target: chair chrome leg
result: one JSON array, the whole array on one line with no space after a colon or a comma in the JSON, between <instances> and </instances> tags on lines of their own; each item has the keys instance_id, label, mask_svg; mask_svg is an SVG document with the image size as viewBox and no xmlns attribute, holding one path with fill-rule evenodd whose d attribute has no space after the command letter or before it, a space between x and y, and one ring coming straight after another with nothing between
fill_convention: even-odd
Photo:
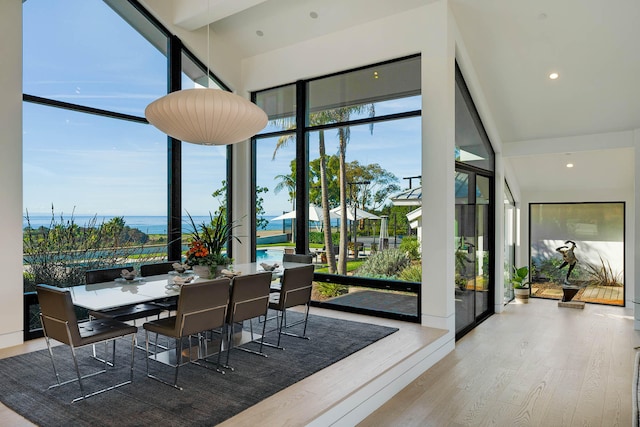
<instances>
[{"instance_id":1,"label":"chair chrome leg","mask_svg":"<svg viewBox=\"0 0 640 427\"><path fill-rule=\"evenodd\" d=\"M182 337L176 339L176 366L174 380L174 384L173 386L177 388L181 389L183 388L178 387L177 382L179 372L179 368L182 362L182 344L183 340Z\"/></svg>"},{"instance_id":2,"label":"chair chrome leg","mask_svg":"<svg viewBox=\"0 0 640 427\"><path fill-rule=\"evenodd\" d=\"M149 367L149 335L148 330L145 329L145 334L146 354L146 368L147 376L150 376Z\"/></svg>"},{"instance_id":3,"label":"chair chrome leg","mask_svg":"<svg viewBox=\"0 0 640 427\"><path fill-rule=\"evenodd\" d=\"M133 380L134 362L134 356L135 350L134 352L135 342L135 338L136 334L133 334L132 339L131 359L130 376L130 382L134 381Z\"/></svg>"},{"instance_id":4,"label":"chair chrome leg","mask_svg":"<svg viewBox=\"0 0 640 427\"><path fill-rule=\"evenodd\" d=\"M282 334L282 330L285 323L286 325L286 309L283 309L281 314L279 323L278 328L278 337L277 346L280 347L280 343Z\"/></svg>"},{"instance_id":5,"label":"chair chrome leg","mask_svg":"<svg viewBox=\"0 0 640 427\"><path fill-rule=\"evenodd\" d=\"M225 333L227 341L227 347L226 364L223 366L227 369L229 369L232 371L235 369L229 366L229 364L230 354L233 347L233 340L232 336L233 324L233 317L231 320L231 328L228 327L228 325L225 325ZM222 345L222 340L221 343Z\"/></svg>"},{"instance_id":6,"label":"chair chrome leg","mask_svg":"<svg viewBox=\"0 0 640 427\"><path fill-rule=\"evenodd\" d=\"M149 365L149 360L151 355L157 360L157 353L151 354L148 351L146 360L147 368L147 377L155 380L164 384L175 388L179 390L183 390L183 388L177 385L178 368L181 362L181 353L180 344L178 343L178 339L176 339L176 352L177 350L176 358L176 362L174 380L173 384L157 376L150 373ZM148 346L148 331L145 330L147 346ZM156 343L158 338L158 334L156 332Z\"/></svg>"},{"instance_id":7,"label":"chair chrome leg","mask_svg":"<svg viewBox=\"0 0 640 427\"><path fill-rule=\"evenodd\" d=\"M278 340L277 344L273 344L269 342L264 341L264 338L263 339L261 345L266 345L267 347L271 347L276 348L280 350L284 350L284 347L280 347L280 338L282 335L282 327L285 321L282 317L284 317L284 313L276 313L275 317L276 321L276 328L269 331L270 332L274 331L278 331ZM264 330L262 336L264 337ZM271 318L267 320L273 319ZM265 324L266 327L266 320Z\"/></svg>"}]
</instances>

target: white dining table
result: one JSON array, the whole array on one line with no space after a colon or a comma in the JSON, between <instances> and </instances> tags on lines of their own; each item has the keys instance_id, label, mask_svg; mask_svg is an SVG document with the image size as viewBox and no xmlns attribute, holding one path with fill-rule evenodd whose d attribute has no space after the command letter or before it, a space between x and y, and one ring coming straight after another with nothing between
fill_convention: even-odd
<instances>
[{"instance_id":1,"label":"white dining table","mask_svg":"<svg viewBox=\"0 0 640 427\"><path fill-rule=\"evenodd\" d=\"M170 297L179 296L181 287L173 285L173 279L178 276L177 273L172 272L167 274L137 278L131 282L123 279L87 285L81 285L69 287L74 305L92 310L103 310L130 305L161 300ZM229 265L228 270L238 275L253 274L266 271L260 263L245 263ZM233 333L234 347L259 338L255 333L252 337L248 331L244 331L241 324L232 326ZM168 365L174 366L177 361L175 351L169 350L149 356L155 360ZM285 269L301 267L307 264L287 262L279 264L272 272L273 280L279 280ZM193 357L199 358L204 355L203 348L198 345L183 349L184 360L190 361ZM213 355L217 345L206 346L208 355ZM194 282L208 280L196 276ZM188 276L190 272L181 276Z\"/></svg>"},{"instance_id":2,"label":"white dining table","mask_svg":"<svg viewBox=\"0 0 640 427\"><path fill-rule=\"evenodd\" d=\"M72 286L67 288L71 294L74 305L92 310L103 310L135 304L155 301L179 295L179 286L173 286L174 273L162 275L143 277L130 281L122 279L94 284ZM265 271L260 263L245 263L241 264L233 264L226 269L240 275L253 274ZM284 269L300 267L306 264L287 262L279 264L272 272L275 281L282 274ZM195 281L201 281L206 279L196 277Z\"/></svg>"},{"instance_id":3,"label":"white dining table","mask_svg":"<svg viewBox=\"0 0 640 427\"><path fill-rule=\"evenodd\" d=\"M132 281L118 279L113 281L84 285L78 285L67 288L71 293L72 300L74 305L92 310L105 310L130 305L154 301L179 295L179 287L170 286L173 282L173 275L165 274L164 275L152 276L137 278Z\"/></svg>"}]
</instances>

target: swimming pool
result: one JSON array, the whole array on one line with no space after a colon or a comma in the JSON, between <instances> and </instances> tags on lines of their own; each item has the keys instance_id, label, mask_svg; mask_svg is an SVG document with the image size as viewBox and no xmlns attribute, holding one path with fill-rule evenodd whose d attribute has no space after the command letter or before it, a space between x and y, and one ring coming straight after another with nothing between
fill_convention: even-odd
<instances>
[{"instance_id":1,"label":"swimming pool","mask_svg":"<svg viewBox=\"0 0 640 427\"><path fill-rule=\"evenodd\" d=\"M268 263L274 263L276 262L281 263L283 258L284 250L280 249L256 249L256 262L261 263L263 262Z\"/></svg>"}]
</instances>

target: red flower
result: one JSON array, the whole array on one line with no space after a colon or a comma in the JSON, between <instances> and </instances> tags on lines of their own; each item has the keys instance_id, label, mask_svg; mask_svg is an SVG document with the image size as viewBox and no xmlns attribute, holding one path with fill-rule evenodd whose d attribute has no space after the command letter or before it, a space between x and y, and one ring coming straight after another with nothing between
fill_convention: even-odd
<instances>
[{"instance_id":1,"label":"red flower","mask_svg":"<svg viewBox=\"0 0 640 427\"><path fill-rule=\"evenodd\" d=\"M209 251L201 240L195 240L191 241L189 248L186 254L188 260L193 260L199 258L205 258L209 255Z\"/></svg>"}]
</instances>

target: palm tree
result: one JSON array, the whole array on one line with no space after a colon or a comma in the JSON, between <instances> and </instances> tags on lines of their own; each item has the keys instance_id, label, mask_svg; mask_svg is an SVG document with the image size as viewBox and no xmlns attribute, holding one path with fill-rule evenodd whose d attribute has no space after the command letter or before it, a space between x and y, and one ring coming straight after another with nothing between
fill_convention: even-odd
<instances>
[{"instance_id":1,"label":"palm tree","mask_svg":"<svg viewBox=\"0 0 640 427\"><path fill-rule=\"evenodd\" d=\"M321 191L321 206L323 214L323 227L325 247L328 265L328 270L330 274L334 274L336 270L335 254L333 246L331 233L330 212L326 169L326 160L324 130L319 130L320 173ZM288 144L295 136L291 134L279 138L273 153L273 158L275 158L277 151ZM313 123L317 119L322 120L322 113L317 115L313 115L311 119Z\"/></svg>"},{"instance_id":2,"label":"palm tree","mask_svg":"<svg viewBox=\"0 0 640 427\"><path fill-rule=\"evenodd\" d=\"M274 191L277 195L281 191L285 189L287 190L290 200L292 204L292 210L295 210L296 181L294 174L284 175L286 174L279 174L273 178L280 181L279 182L274 189Z\"/></svg>"},{"instance_id":3,"label":"palm tree","mask_svg":"<svg viewBox=\"0 0 640 427\"><path fill-rule=\"evenodd\" d=\"M339 150L339 164L340 186L340 215L342 219L340 222L340 248L338 262L338 274L346 275L347 271L347 256L348 252L347 227L347 206L346 202L347 198L346 190L347 186L346 155L346 150L350 137L350 128L346 126L338 128ZM367 104L348 107L337 108L330 113L334 118L336 123L344 123L349 121L351 114L358 114L366 111L369 117L373 117L375 114L374 104ZM373 132L373 123L369 125L371 134Z\"/></svg>"},{"instance_id":4,"label":"palm tree","mask_svg":"<svg viewBox=\"0 0 640 427\"><path fill-rule=\"evenodd\" d=\"M347 219L346 189L347 185L346 162L346 149L350 136L350 130L348 126L338 127L339 153L340 212L341 217L340 226L340 248L337 268L338 274L346 275L347 271L346 264L348 249L347 232ZM335 258L331 236L331 231L326 168L326 151L324 130L320 129L319 134L320 176L322 197L323 225L329 273L336 273ZM344 123L349 121L351 114L367 113L369 117L374 117L375 113L374 103L353 106L342 107L309 115L310 126L332 123ZM273 155L274 159L279 148L286 145L293 138L292 134L281 137L278 141ZM373 124L370 124L370 131L373 132ZM289 127L292 122L288 121Z\"/></svg>"}]
</instances>

